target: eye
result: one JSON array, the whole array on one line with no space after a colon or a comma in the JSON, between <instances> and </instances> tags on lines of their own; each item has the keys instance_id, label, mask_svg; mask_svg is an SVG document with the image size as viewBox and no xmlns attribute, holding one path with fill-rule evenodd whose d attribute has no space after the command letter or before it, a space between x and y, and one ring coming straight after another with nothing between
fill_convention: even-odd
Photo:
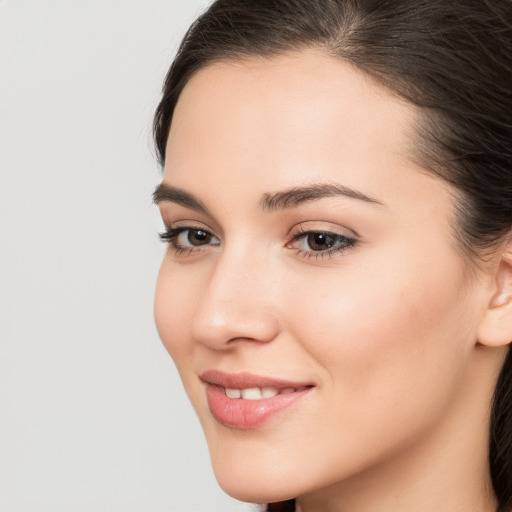
<instances>
[{"instance_id":1,"label":"eye","mask_svg":"<svg viewBox=\"0 0 512 512\"><path fill-rule=\"evenodd\" d=\"M296 249L299 255L309 258L314 257L324 257L347 250L357 244L357 239L342 234L325 231L301 231L293 236L292 241L287 247Z\"/></svg>"},{"instance_id":2,"label":"eye","mask_svg":"<svg viewBox=\"0 0 512 512\"><path fill-rule=\"evenodd\" d=\"M196 247L209 244L216 240L214 236L210 233L204 230L200 229L185 229L177 234L175 238L176 244L183 247Z\"/></svg>"},{"instance_id":3,"label":"eye","mask_svg":"<svg viewBox=\"0 0 512 512\"><path fill-rule=\"evenodd\" d=\"M312 232L303 236L303 244L307 246L308 249L315 251L320 251L330 249L339 243L341 237L335 235L330 233L318 232Z\"/></svg>"},{"instance_id":4,"label":"eye","mask_svg":"<svg viewBox=\"0 0 512 512\"><path fill-rule=\"evenodd\" d=\"M220 240L207 230L193 227L183 227L173 228L169 227L165 232L160 234L161 240L169 243L172 249L177 253L181 253L184 251L190 251L200 250L202 246L218 245L220 244Z\"/></svg>"}]
</instances>

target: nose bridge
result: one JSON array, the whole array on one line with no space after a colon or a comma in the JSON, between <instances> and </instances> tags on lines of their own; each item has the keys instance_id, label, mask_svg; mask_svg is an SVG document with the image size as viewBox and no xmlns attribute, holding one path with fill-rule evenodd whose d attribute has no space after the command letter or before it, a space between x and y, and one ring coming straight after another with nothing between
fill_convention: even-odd
<instances>
[{"instance_id":1,"label":"nose bridge","mask_svg":"<svg viewBox=\"0 0 512 512\"><path fill-rule=\"evenodd\" d=\"M257 342L269 342L276 336L278 326L274 299L275 290L272 284L272 269L268 252L252 248L247 244L242 243L235 246L224 248L211 272L193 322L193 335L199 341L217 348L228 346L229 342L242 339Z\"/></svg>"}]
</instances>

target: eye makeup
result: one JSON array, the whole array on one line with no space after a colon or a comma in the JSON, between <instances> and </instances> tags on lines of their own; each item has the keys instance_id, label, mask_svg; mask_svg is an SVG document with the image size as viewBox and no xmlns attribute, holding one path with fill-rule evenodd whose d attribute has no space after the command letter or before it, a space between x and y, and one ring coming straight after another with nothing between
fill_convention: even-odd
<instances>
[{"instance_id":1,"label":"eye makeup","mask_svg":"<svg viewBox=\"0 0 512 512\"><path fill-rule=\"evenodd\" d=\"M295 250L297 255L305 259L316 258L327 258L337 254L341 254L353 247L358 243L357 239L351 236L327 230L317 229L311 229L299 226L291 236L291 240L285 244L286 248ZM168 244L176 256L186 256L196 252L206 250L212 246L222 245L220 239L204 228L197 226L180 226L175 228L168 226L165 231L159 234L160 239Z\"/></svg>"}]
</instances>

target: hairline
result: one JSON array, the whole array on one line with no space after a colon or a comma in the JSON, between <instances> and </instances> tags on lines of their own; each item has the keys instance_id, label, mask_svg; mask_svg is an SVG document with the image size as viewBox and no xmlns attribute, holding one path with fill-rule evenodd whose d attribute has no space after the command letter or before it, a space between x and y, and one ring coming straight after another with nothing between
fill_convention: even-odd
<instances>
[{"instance_id":1,"label":"hairline","mask_svg":"<svg viewBox=\"0 0 512 512\"><path fill-rule=\"evenodd\" d=\"M483 268L496 248L501 243L503 236L481 247L477 247L470 239L466 232L464 225L465 212L470 208L468 198L447 176L448 166L433 159L434 153L442 157L440 150L429 137L429 128L434 121L446 126L442 114L429 107L416 104L406 94L391 86L392 80L386 75L382 75L356 63L343 55L343 45L337 46L323 42L297 42L263 51L225 51L214 57L204 59L188 74L182 77L180 88L166 128L167 135L165 147L167 148L174 114L184 90L193 78L202 71L220 64L235 64L272 62L286 56L311 51L348 64L373 86L414 108L417 114L409 132L406 136L409 141L405 157L413 164L416 172L423 172L442 180L453 189L452 217L450 221L455 248L472 275ZM401 80L395 77L395 83L409 85L406 80Z\"/></svg>"}]
</instances>

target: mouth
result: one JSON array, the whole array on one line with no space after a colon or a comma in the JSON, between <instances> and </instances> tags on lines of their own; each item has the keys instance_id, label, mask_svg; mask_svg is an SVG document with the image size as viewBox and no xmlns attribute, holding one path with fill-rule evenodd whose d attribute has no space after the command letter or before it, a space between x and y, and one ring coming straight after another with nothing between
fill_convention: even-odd
<instances>
[{"instance_id":1,"label":"mouth","mask_svg":"<svg viewBox=\"0 0 512 512\"><path fill-rule=\"evenodd\" d=\"M275 387L253 387L240 389L234 388L225 388L221 386L217 386L225 393L227 397L234 399L255 400L259 400L267 398L272 398L281 394L289 394L299 392L307 389L307 386L300 386L296 388L289 387L280 389Z\"/></svg>"},{"instance_id":2,"label":"mouth","mask_svg":"<svg viewBox=\"0 0 512 512\"><path fill-rule=\"evenodd\" d=\"M283 413L307 395L315 386L311 383L286 381L243 373L229 374L215 370L208 370L202 374L201 378L206 386L206 393L209 409L215 419L224 426L241 429L250 429L258 427L279 413Z\"/></svg>"}]
</instances>

